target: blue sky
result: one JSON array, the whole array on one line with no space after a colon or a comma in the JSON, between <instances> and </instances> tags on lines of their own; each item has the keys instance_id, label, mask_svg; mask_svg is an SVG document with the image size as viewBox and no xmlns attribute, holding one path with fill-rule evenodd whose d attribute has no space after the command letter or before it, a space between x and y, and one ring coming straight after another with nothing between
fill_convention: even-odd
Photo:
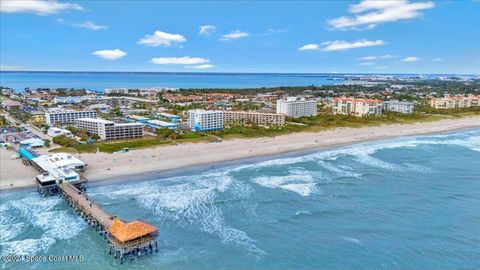
<instances>
[{"instance_id":1,"label":"blue sky","mask_svg":"<svg viewBox=\"0 0 480 270\"><path fill-rule=\"evenodd\" d=\"M474 1L316 1L300 1L220 2L88 1L1 0L0 11L0 61L2 70L121 71L236 72L304 72L377 73L447 73L480 74L480 1Z\"/></svg>"}]
</instances>

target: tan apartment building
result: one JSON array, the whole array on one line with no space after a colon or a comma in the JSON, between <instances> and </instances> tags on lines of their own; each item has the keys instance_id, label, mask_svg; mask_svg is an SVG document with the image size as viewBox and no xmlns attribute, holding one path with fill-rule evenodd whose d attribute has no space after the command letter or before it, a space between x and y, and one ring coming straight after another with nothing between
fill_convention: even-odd
<instances>
[{"instance_id":1,"label":"tan apartment building","mask_svg":"<svg viewBox=\"0 0 480 270\"><path fill-rule=\"evenodd\" d=\"M430 100L430 104L432 108L439 109L444 109L465 108L477 106L480 106L480 95L474 96L476 95L471 95L466 97L464 96L450 96L442 98L433 98Z\"/></svg>"},{"instance_id":2,"label":"tan apartment building","mask_svg":"<svg viewBox=\"0 0 480 270\"><path fill-rule=\"evenodd\" d=\"M269 113L252 112L238 111L224 111L224 123L241 123L245 124L252 123L260 125L285 125L285 114Z\"/></svg>"},{"instance_id":3,"label":"tan apartment building","mask_svg":"<svg viewBox=\"0 0 480 270\"><path fill-rule=\"evenodd\" d=\"M332 107L334 114L343 114L359 116L374 115L378 115L382 114L382 105L383 101L375 99L362 99L348 98L343 97L339 98L334 98Z\"/></svg>"}]
</instances>

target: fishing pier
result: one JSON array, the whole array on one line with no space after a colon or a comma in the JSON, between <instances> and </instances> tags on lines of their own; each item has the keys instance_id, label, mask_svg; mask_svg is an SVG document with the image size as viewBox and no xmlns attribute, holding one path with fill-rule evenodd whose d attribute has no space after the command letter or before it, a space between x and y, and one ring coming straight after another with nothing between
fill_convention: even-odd
<instances>
[{"instance_id":1,"label":"fishing pier","mask_svg":"<svg viewBox=\"0 0 480 270\"><path fill-rule=\"evenodd\" d=\"M67 204L71 205L76 212L92 227L102 236L107 240L109 247L109 254L112 255L122 263L127 259L131 261L136 257L153 253L153 249L158 253L158 248L156 239L158 235L158 229L150 224L137 220L130 222L126 222L115 216L112 216L107 213L98 205L87 196L86 193L81 191L69 182L63 182L58 184L60 196L64 198Z\"/></svg>"},{"instance_id":2,"label":"fishing pier","mask_svg":"<svg viewBox=\"0 0 480 270\"><path fill-rule=\"evenodd\" d=\"M30 165L37 169L41 174L36 177L38 191L42 196L46 196L59 194L79 215L107 241L109 248L109 254L122 263L127 260L133 261L134 259L144 255L153 254L153 250L158 253L157 237L159 233L157 227L140 220L136 220L129 222L123 220L116 216L108 214L104 209L89 197L86 192L86 180L81 174L86 168L86 164L69 154L61 153L40 156L31 149L21 149L18 153L25 165Z\"/></svg>"}]
</instances>

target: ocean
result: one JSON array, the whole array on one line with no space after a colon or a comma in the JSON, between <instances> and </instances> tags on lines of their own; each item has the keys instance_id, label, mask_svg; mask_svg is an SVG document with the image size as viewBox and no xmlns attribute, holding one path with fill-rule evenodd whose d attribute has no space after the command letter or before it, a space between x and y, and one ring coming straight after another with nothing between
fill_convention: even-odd
<instances>
[{"instance_id":1,"label":"ocean","mask_svg":"<svg viewBox=\"0 0 480 270\"><path fill-rule=\"evenodd\" d=\"M99 202L109 212L128 220L140 218L159 227L159 253L121 265L109 255L106 242L90 228L58 197L41 198L34 190L2 191L0 207L0 239L1 255L15 254L42 255L82 255L86 259L82 262L58 263L12 263L0 262L2 269L287 269L480 269L480 129L444 134L401 138L364 143L273 158L253 163L241 163L211 170L159 179L140 179L134 182L92 187L88 188L89 196Z\"/></svg>"},{"instance_id":2,"label":"ocean","mask_svg":"<svg viewBox=\"0 0 480 270\"><path fill-rule=\"evenodd\" d=\"M313 74L291 73L185 73L163 72L43 72L10 71L6 72L0 72L0 86L9 87L17 91L22 91L26 88L36 89L37 88L74 88L79 89L83 88L96 91L103 91L107 88L138 88L161 87L186 88L253 88L268 87L291 86L311 86L334 85L342 82L348 77L357 76L353 74L343 74L323 73ZM446 74L431 74L429 75L420 75L426 79L434 79L443 76L454 76ZM416 77L421 76L414 74L396 74L397 77ZM373 74L376 75L390 75L388 74Z\"/></svg>"},{"instance_id":3,"label":"ocean","mask_svg":"<svg viewBox=\"0 0 480 270\"><path fill-rule=\"evenodd\" d=\"M330 85L335 84L343 79L343 75L321 74L272 74L264 73L260 74L234 73L159 73L117 72L0 72L0 86L9 87L17 91L21 91L28 87L32 89L41 88L84 88L96 91L103 91L107 88L137 88L160 87L189 88L249 88L287 86Z\"/></svg>"}]
</instances>

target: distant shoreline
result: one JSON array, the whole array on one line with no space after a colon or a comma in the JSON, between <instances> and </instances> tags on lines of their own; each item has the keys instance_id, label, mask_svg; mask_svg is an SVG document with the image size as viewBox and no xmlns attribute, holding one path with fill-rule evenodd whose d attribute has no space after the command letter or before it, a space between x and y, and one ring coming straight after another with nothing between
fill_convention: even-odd
<instances>
[{"instance_id":1,"label":"distant shoreline","mask_svg":"<svg viewBox=\"0 0 480 270\"><path fill-rule=\"evenodd\" d=\"M461 74L439 73L421 73L423 74L415 73L351 73L317 72L307 72L303 73L291 72L210 72L200 71L196 72L174 71L67 71L53 70L49 71L35 70L30 71L28 70L0 70L0 73L63 73L67 74L72 73L90 73L123 74L137 73L138 74L192 74L223 75L290 75L294 75L331 76L339 76L372 75L376 75L383 76L381 75L402 76L419 76L423 75L436 76L480 76L479 74Z\"/></svg>"},{"instance_id":2,"label":"distant shoreline","mask_svg":"<svg viewBox=\"0 0 480 270\"><path fill-rule=\"evenodd\" d=\"M89 181L89 186L100 186L123 183L130 183L192 174L210 170L255 163L278 158L301 156L312 153L354 144L384 140L403 137L438 134L480 128L480 116L466 118L441 120L437 121L403 125L396 124L373 127L353 128L340 128L314 133L297 133L269 138L241 139L229 140L217 144L209 143L189 143L176 146L163 146L154 148L140 149L121 154L108 154L104 153L88 154L74 154L89 164L85 175ZM34 187L34 178L16 179L12 169L13 175L7 176L6 182L0 187L1 191L27 189ZM13 188L9 188L9 181L16 184Z\"/></svg>"}]
</instances>

